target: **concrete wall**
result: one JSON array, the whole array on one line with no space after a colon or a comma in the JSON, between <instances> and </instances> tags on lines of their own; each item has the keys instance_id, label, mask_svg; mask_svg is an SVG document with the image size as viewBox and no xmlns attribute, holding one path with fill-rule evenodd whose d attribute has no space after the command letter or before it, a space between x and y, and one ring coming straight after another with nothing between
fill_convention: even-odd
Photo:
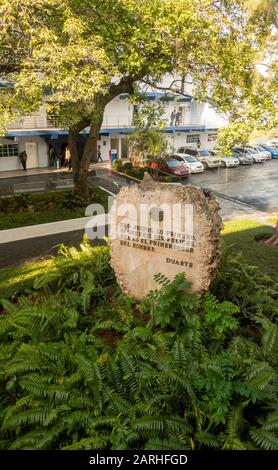
<instances>
[{"instance_id":1,"label":"concrete wall","mask_svg":"<svg viewBox=\"0 0 278 470\"><path fill-rule=\"evenodd\" d=\"M28 159L27 160L27 168L44 167L48 167L48 154L47 152L48 148L46 143L42 137L36 136L18 137L18 147L19 153L24 150L27 150ZM0 157L0 171L17 170L22 168L21 163L19 158L15 156L16 157ZM28 143L37 145L33 147L36 152L36 159L33 155L28 155Z\"/></svg>"}]
</instances>

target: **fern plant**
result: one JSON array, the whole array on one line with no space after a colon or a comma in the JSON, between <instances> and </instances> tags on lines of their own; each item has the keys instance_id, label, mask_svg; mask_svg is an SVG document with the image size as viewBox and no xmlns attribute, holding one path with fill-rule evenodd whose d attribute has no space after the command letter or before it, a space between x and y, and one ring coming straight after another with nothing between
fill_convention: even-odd
<instances>
[{"instance_id":1,"label":"fern plant","mask_svg":"<svg viewBox=\"0 0 278 470\"><path fill-rule=\"evenodd\" d=\"M189 293L190 284L181 274L171 282L163 276L157 276L161 289L151 293L143 304L139 304L121 294L109 265L109 254L107 248L92 248L86 242L80 250L63 248L56 262L55 277L47 273L36 280L34 291L19 298L18 302L2 301L4 313L0 316L0 448L5 449L204 449L278 449L277 390L277 372L278 354L277 325L270 315L266 315L260 310L247 317L240 314L239 304L210 294L201 299ZM244 335L247 319L250 328L256 335Z\"/></svg>"}]
</instances>

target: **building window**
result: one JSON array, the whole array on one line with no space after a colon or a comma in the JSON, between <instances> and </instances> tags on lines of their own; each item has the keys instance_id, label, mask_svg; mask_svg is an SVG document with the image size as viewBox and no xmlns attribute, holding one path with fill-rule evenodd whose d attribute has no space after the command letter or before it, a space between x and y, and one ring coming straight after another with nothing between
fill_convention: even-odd
<instances>
[{"instance_id":1,"label":"building window","mask_svg":"<svg viewBox=\"0 0 278 470\"><path fill-rule=\"evenodd\" d=\"M210 141L214 141L213 142L217 140L217 134L208 134L208 139L209 143Z\"/></svg>"},{"instance_id":2,"label":"building window","mask_svg":"<svg viewBox=\"0 0 278 470\"><path fill-rule=\"evenodd\" d=\"M200 139L200 135L198 134L190 134L192 135L187 135L187 143L198 143Z\"/></svg>"},{"instance_id":3,"label":"building window","mask_svg":"<svg viewBox=\"0 0 278 470\"><path fill-rule=\"evenodd\" d=\"M16 144L0 144L0 157L18 157L18 145Z\"/></svg>"}]
</instances>

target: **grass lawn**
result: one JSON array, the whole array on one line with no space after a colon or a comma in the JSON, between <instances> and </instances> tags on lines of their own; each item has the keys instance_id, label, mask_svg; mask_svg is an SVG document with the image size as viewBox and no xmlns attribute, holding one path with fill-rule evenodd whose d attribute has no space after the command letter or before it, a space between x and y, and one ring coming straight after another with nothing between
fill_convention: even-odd
<instances>
[{"instance_id":1,"label":"grass lawn","mask_svg":"<svg viewBox=\"0 0 278 470\"><path fill-rule=\"evenodd\" d=\"M10 229L14 228L27 226L84 217L87 203L83 204L79 200L76 204L70 191L58 191L54 192L47 192L24 195L26 200L21 201L18 196L0 197L0 230ZM107 206L108 194L98 187L90 188L90 203L97 203L103 205L107 212ZM1 204L6 204L9 203L8 208L1 210Z\"/></svg>"},{"instance_id":2,"label":"grass lawn","mask_svg":"<svg viewBox=\"0 0 278 470\"><path fill-rule=\"evenodd\" d=\"M259 267L264 273L277 278L278 272L278 246L269 246L254 240L254 237L266 234L271 235L273 230L271 227L263 225L255 221L244 219L236 219L225 223L225 227L222 232L224 241L228 244L235 253L241 253L247 261L248 263Z\"/></svg>"},{"instance_id":3,"label":"grass lawn","mask_svg":"<svg viewBox=\"0 0 278 470\"><path fill-rule=\"evenodd\" d=\"M272 228L250 220L244 219L236 219L225 223L225 227L222 232L224 243L229 246L236 253L242 253L246 260L252 265L256 265L265 273L271 276L272 278L277 277L278 255L278 247L267 246L254 240L256 235L271 234ZM0 298L8 298L14 293L19 293L29 286L31 287L34 280L39 274L46 270L55 269L53 260L49 259L44 261L20 266L15 268L3 269L0 270Z\"/></svg>"}]
</instances>

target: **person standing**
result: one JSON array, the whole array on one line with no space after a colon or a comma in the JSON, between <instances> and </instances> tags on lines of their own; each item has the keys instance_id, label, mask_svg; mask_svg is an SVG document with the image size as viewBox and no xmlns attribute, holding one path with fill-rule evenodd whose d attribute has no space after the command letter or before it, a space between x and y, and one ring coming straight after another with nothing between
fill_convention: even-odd
<instances>
[{"instance_id":1,"label":"person standing","mask_svg":"<svg viewBox=\"0 0 278 470\"><path fill-rule=\"evenodd\" d=\"M21 152L20 151L19 157L24 171L28 170L27 169L26 167L27 163L27 154L25 150Z\"/></svg>"},{"instance_id":2,"label":"person standing","mask_svg":"<svg viewBox=\"0 0 278 470\"><path fill-rule=\"evenodd\" d=\"M97 163L100 159L101 163L103 161L101 155L101 149L100 145L98 145L97 150Z\"/></svg>"},{"instance_id":3,"label":"person standing","mask_svg":"<svg viewBox=\"0 0 278 470\"><path fill-rule=\"evenodd\" d=\"M67 145L65 152L65 166L68 166L68 169L71 170L72 168L71 159L69 147Z\"/></svg>"},{"instance_id":4,"label":"person standing","mask_svg":"<svg viewBox=\"0 0 278 470\"><path fill-rule=\"evenodd\" d=\"M66 149L65 146L62 146L60 153L60 166L62 167L66 166L65 165Z\"/></svg>"},{"instance_id":5,"label":"person standing","mask_svg":"<svg viewBox=\"0 0 278 470\"><path fill-rule=\"evenodd\" d=\"M176 110L173 110L170 117L171 118L170 121L170 126L172 127L174 124L174 122L176 114Z\"/></svg>"},{"instance_id":6,"label":"person standing","mask_svg":"<svg viewBox=\"0 0 278 470\"><path fill-rule=\"evenodd\" d=\"M175 120L175 126L179 126L181 121L182 113L182 111L180 110L176 113Z\"/></svg>"}]
</instances>

